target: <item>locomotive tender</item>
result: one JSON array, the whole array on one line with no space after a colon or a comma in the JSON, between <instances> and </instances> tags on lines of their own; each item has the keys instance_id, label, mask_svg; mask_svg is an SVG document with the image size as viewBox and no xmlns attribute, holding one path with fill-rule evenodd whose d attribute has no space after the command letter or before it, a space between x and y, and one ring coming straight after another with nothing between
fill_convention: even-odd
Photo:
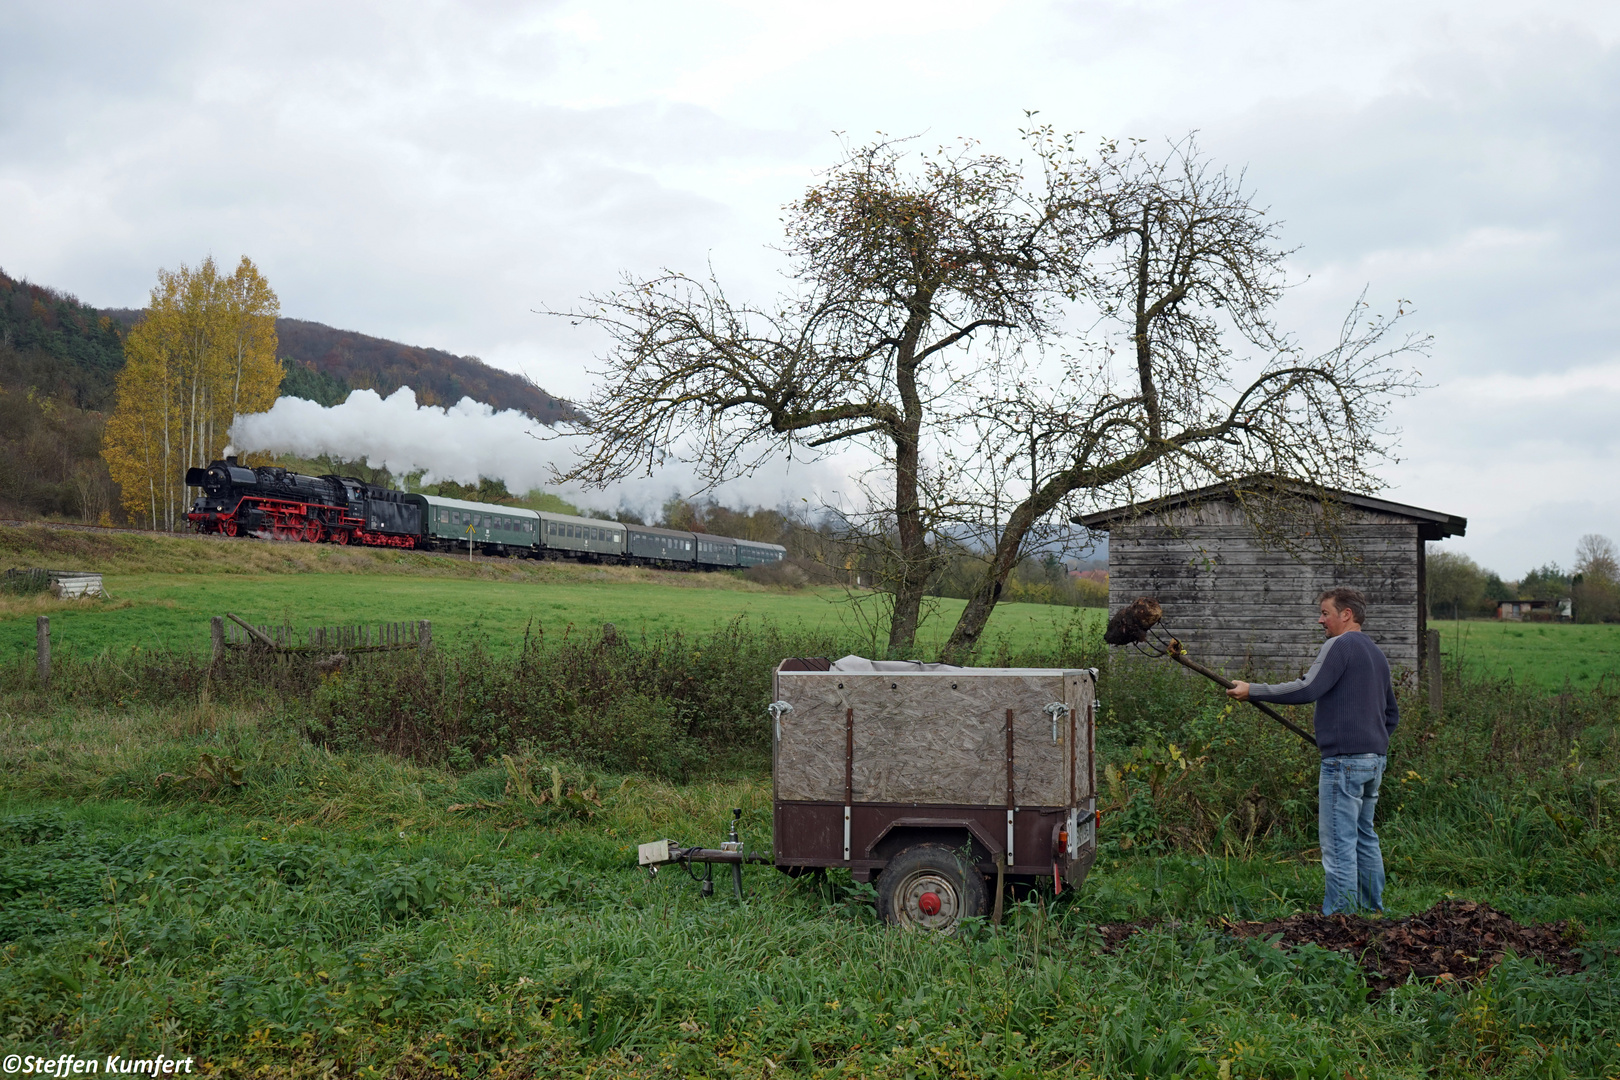
<instances>
[{"instance_id":1,"label":"locomotive tender","mask_svg":"<svg viewBox=\"0 0 1620 1080\"><path fill-rule=\"evenodd\" d=\"M186 471L185 483L203 489L186 518L198 533L456 552L472 549L483 554L708 569L744 567L782 561L786 549L779 545L391 490L348 477L301 475L276 466L244 467L234 457Z\"/></svg>"}]
</instances>

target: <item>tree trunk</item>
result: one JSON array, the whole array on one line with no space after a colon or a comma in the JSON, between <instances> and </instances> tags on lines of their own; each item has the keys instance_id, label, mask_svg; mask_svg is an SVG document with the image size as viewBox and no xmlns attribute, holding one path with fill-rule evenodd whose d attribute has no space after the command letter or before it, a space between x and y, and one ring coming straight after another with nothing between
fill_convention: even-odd
<instances>
[{"instance_id":1,"label":"tree trunk","mask_svg":"<svg viewBox=\"0 0 1620 1080\"><path fill-rule=\"evenodd\" d=\"M959 663L967 659L977 645L1009 576L1021 559L1023 542L1029 531L1044 513L1039 507L1045 506L1048 511L1056 502L1047 491L1039 491L1016 507L1003 530L990 564L970 598L940 656L942 662Z\"/></svg>"},{"instance_id":2,"label":"tree trunk","mask_svg":"<svg viewBox=\"0 0 1620 1080\"><path fill-rule=\"evenodd\" d=\"M931 310L931 295L920 294L912 299L910 315L896 357L896 381L904 416L894 436L896 451L896 495L895 506L900 565L893 580L894 598L889 645L891 656L912 650L920 622L924 589L933 566L922 516L919 493L920 443L923 407L916 379L916 349Z\"/></svg>"},{"instance_id":3,"label":"tree trunk","mask_svg":"<svg viewBox=\"0 0 1620 1080\"><path fill-rule=\"evenodd\" d=\"M894 598L889 645L890 654L907 652L913 647L919 626L924 589L931 568L918 497L919 450L914 432L908 431L897 443L896 465L897 469L896 512L900 565L893 580Z\"/></svg>"}]
</instances>

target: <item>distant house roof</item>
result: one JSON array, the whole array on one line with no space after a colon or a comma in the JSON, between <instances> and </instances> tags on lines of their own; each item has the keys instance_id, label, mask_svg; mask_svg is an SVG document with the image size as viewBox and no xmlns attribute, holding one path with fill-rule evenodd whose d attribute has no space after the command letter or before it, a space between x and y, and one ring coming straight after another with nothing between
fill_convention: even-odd
<instances>
[{"instance_id":1,"label":"distant house roof","mask_svg":"<svg viewBox=\"0 0 1620 1080\"><path fill-rule=\"evenodd\" d=\"M1255 476L1195 489L1140 503L1127 504L1071 519L1075 523L1097 531L1107 531L1112 525L1184 506L1236 497L1237 491L1264 489L1289 489L1306 498L1337 502L1350 507L1406 518L1419 524L1420 537L1428 541L1465 533L1467 520L1463 517L1350 492L1272 477Z\"/></svg>"}]
</instances>

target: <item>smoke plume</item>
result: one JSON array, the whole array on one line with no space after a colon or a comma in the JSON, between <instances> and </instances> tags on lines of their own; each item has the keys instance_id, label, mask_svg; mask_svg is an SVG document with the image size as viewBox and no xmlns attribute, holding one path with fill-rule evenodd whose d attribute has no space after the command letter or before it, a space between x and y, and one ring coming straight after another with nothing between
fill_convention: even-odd
<instances>
[{"instance_id":1,"label":"smoke plume","mask_svg":"<svg viewBox=\"0 0 1620 1080\"><path fill-rule=\"evenodd\" d=\"M656 476L633 479L604 490L556 487L551 466L565 467L573 458L575 444L514 409L500 411L466 397L450 408L417 405L413 389L404 386L385 398L371 390L356 390L341 404L329 407L298 398L280 397L268 412L239 416L230 428L228 453L261 451L310 458L326 456L385 469L397 477L420 471L424 484L448 480L474 486L481 478L500 479L514 495L545 487L578 506L607 510L625 507L647 515L675 494L693 495L705 486L688 467L673 462ZM822 492L838 489L837 470L819 462L810 465L783 460L712 492L727 505L814 505Z\"/></svg>"},{"instance_id":2,"label":"smoke plume","mask_svg":"<svg viewBox=\"0 0 1620 1080\"><path fill-rule=\"evenodd\" d=\"M540 441L534 434L549 434L538 422L517 410L498 410L467 397L451 407L418 406L412 388L402 387L386 398L369 389L353 391L344 403L329 408L300 398L280 397L268 412L239 416L228 432L235 451L285 453L307 458L325 455L386 469L397 476L421 471L426 484L447 480L476 485L481 477L503 480L511 492L522 493L550 483L551 465L566 453L559 444Z\"/></svg>"}]
</instances>

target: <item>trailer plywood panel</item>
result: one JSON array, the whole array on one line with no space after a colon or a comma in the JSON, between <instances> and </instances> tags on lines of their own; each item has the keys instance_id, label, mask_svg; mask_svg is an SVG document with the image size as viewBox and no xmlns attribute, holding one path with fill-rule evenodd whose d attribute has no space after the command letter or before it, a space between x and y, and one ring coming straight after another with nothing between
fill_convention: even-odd
<instances>
[{"instance_id":1,"label":"trailer plywood panel","mask_svg":"<svg viewBox=\"0 0 1620 1080\"><path fill-rule=\"evenodd\" d=\"M778 672L777 697L793 706L782 718L773 769L778 800L845 802L847 781L853 802L1004 806L1007 801L1007 711L1013 711L1013 801L1022 806L1069 806L1072 785L1081 797L1090 797L1089 743L1080 747L1071 767L1072 731L1083 733L1091 694L1089 673L1033 670L970 669L961 673L896 673ZM1061 713L1055 726L1047 705L1067 703L1081 722L1072 726Z\"/></svg>"}]
</instances>

